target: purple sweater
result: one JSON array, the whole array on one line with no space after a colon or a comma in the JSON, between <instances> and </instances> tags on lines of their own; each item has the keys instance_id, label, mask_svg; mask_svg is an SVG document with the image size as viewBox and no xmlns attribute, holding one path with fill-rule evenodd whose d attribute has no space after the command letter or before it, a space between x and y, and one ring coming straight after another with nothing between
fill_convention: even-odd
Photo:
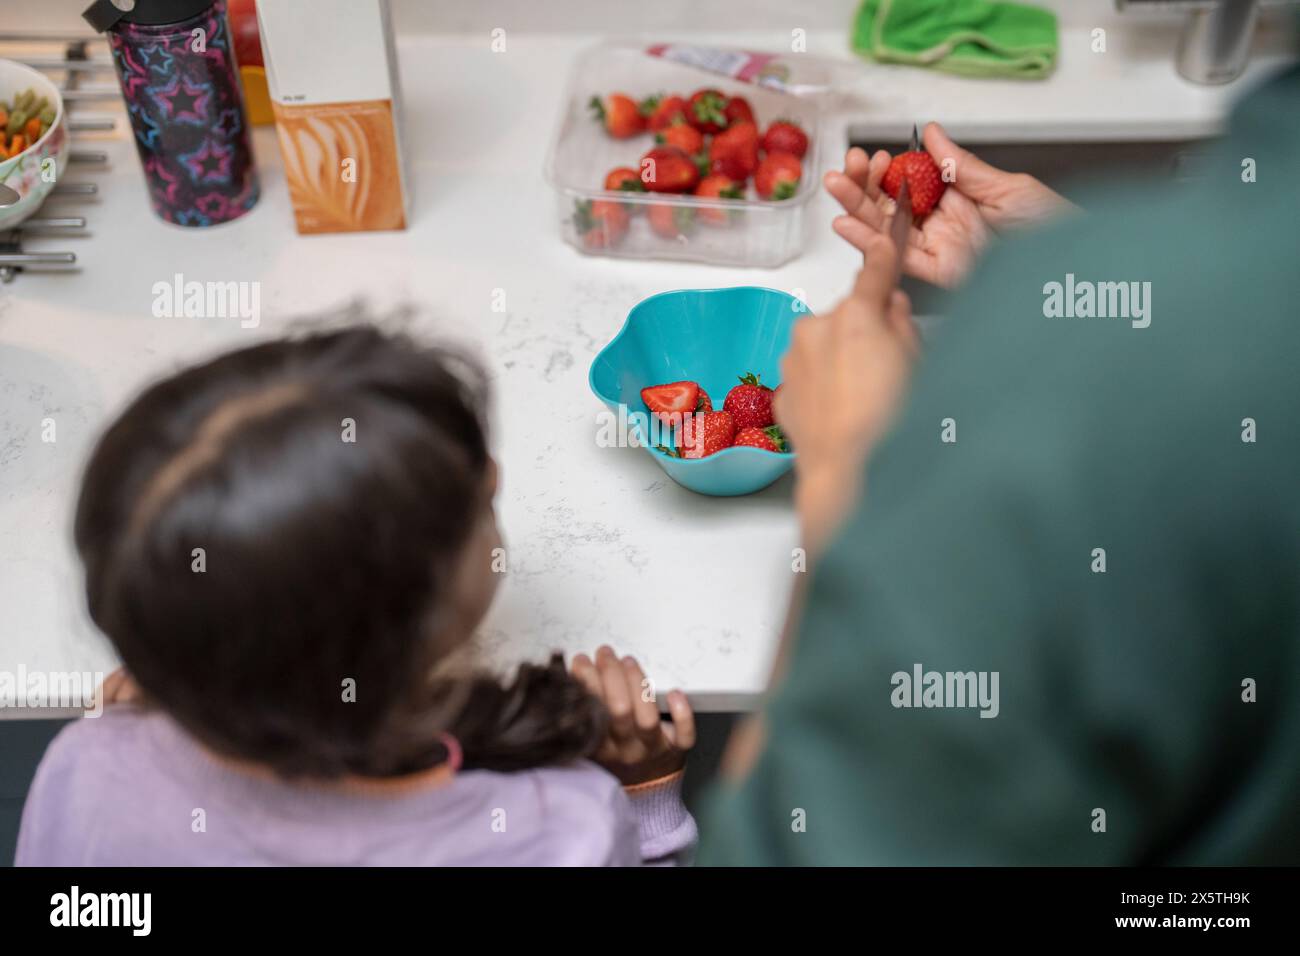
<instances>
[{"instance_id":1,"label":"purple sweater","mask_svg":"<svg viewBox=\"0 0 1300 956\"><path fill-rule=\"evenodd\" d=\"M61 730L39 766L25 806L15 860L16 865L85 866L118 865L631 865L680 862L695 846L696 825L680 800L680 775L628 795L613 776L590 762L515 773L463 771L449 779L376 793L376 788L293 784L236 769L214 758L163 714L117 704L96 719L82 719Z\"/></svg>"}]
</instances>

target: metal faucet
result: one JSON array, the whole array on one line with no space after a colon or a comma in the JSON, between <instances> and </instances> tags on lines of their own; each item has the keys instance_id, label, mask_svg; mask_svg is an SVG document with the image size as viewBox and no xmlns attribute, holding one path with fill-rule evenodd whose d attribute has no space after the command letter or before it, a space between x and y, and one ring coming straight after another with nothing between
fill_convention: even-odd
<instances>
[{"instance_id":1,"label":"metal faucet","mask_svg":"<svg viewBox=\"0 0 1300 956\"><path fill-rule=\"evenodd\" d=\"M1179 9L1188 9L1188 16L1179 40L1175 61L1177 70L1185 79L1198 84L1216 85L1229 83L1245 71L1259 13L1260 0L1116 0L1118 10Z\"/></svg>"},{"instance_id":2,"label":"metal faucet","mask_svg":"<svg viewBox=\"0 0 1300 956\"><path fill-rule=\"evenodd\" d=\"M1205 84L1224 84L1236 79L1245 70L1260 8L1257 0L1221 0L1207 8L1190 11L1180 38L1175 61L1179 73L1189 81Z\"/></svg>"}]
</instances>

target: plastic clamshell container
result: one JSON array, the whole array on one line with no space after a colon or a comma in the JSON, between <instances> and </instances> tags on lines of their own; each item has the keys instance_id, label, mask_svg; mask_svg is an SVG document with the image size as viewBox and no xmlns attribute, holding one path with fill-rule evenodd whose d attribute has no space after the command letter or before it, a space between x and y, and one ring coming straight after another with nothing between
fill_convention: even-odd
<instances>
[{"instance_id":1,"label":"plastic clamshell container","mask_svg":"<svg viewBox=\"0 0 1300 956\"><path fill-rule=\"evenodd\" d=\"M596 355L588 375L592 392L617 416L621 407L649 418L639 390L650 385L685 380L697 381L709 394L715 409L722 409L727 394L744 372L754 372L764 384L775 386L780 383L780 361L788 348L794 322L810 313L804 303L784 292L758 287L676 290L653 295L634 306L620 332ZM640 445L675 482L693 491L710 496L739 496L759 491L792 469L795 453L776 453L746 446L731 447L702 458L675 458L652 447L637 418L627 417Z\"/></svg>"},{"instance_id":2,"label":"plastic clamshell container","mask_svg":"<svg viewBox=\"0 0 1300 956\"><path fill-rule=\"evenodd\" d=\"M593 46L580 54L573 68L546 168L546 177L555 191L560 233L566 242L585 253L626 258L657 258L746 267L773 268L801 254L807 237L808 203L817 190L819 150L823 134L820 111L813 100L790 95L755 84L740 82L643 52L651 44L609 43ZM685 97L700 88L714 88L728 95L741 95L751 104L760 133L774 120L787 119L798 123L809 136L809 149L802 161L803 175L795 195L782 201L759 200L751 176L744 199L702 199L685 194L610 192L603 189L604 176L612 169L625 166L639 171L641 157L656 145L649 131L627 139L612 139L589 109L590 98L620 92L639 101L651 95L676 93ZM628 231L621 241L602 248L588 248L574 221L578 203L613 199L626 204L632 214ZM651 230L645 211L655 204L688 208L698 212L687 235L667 239ZM727 213L725 225L701 222L698 213L703 207Z\"/></svg>"}]
</instances>

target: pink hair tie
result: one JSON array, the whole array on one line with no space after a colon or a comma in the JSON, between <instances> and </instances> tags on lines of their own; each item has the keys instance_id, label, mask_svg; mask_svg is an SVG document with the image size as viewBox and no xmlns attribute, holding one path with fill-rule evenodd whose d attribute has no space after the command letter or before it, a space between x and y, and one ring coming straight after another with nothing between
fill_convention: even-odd
<instances>
[{"instance_id":1,"label":"pink hair tie","mask_svg":"<svg viewBox=\"0 0 1300 956\"><path fill-rule=\"evenodd\" d=\"M463 761L463 754L462 749L456 737L450 733L444 732L440 734L440 740L447 752L447 757L445 764L453 774L461 768Z\"/></svg>"}]
</instances>

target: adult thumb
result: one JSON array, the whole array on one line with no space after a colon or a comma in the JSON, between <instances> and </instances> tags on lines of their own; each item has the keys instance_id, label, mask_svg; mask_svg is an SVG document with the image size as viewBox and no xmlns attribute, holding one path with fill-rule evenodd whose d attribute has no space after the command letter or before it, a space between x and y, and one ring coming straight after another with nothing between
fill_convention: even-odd
<instances>
[{"instance_id":1,"label":"adult thumb","mask_svg":"<svg viewBox=\"0 0 1300 956\"><path fill-rule=\"evenodd\" d=\"M931 122L924 129L923 140L926 150L939 166L944 177L962 193L978 202L1009 174L989 164L971 152L957 145L938 122Z\"/></svg>"}]
</instances>

